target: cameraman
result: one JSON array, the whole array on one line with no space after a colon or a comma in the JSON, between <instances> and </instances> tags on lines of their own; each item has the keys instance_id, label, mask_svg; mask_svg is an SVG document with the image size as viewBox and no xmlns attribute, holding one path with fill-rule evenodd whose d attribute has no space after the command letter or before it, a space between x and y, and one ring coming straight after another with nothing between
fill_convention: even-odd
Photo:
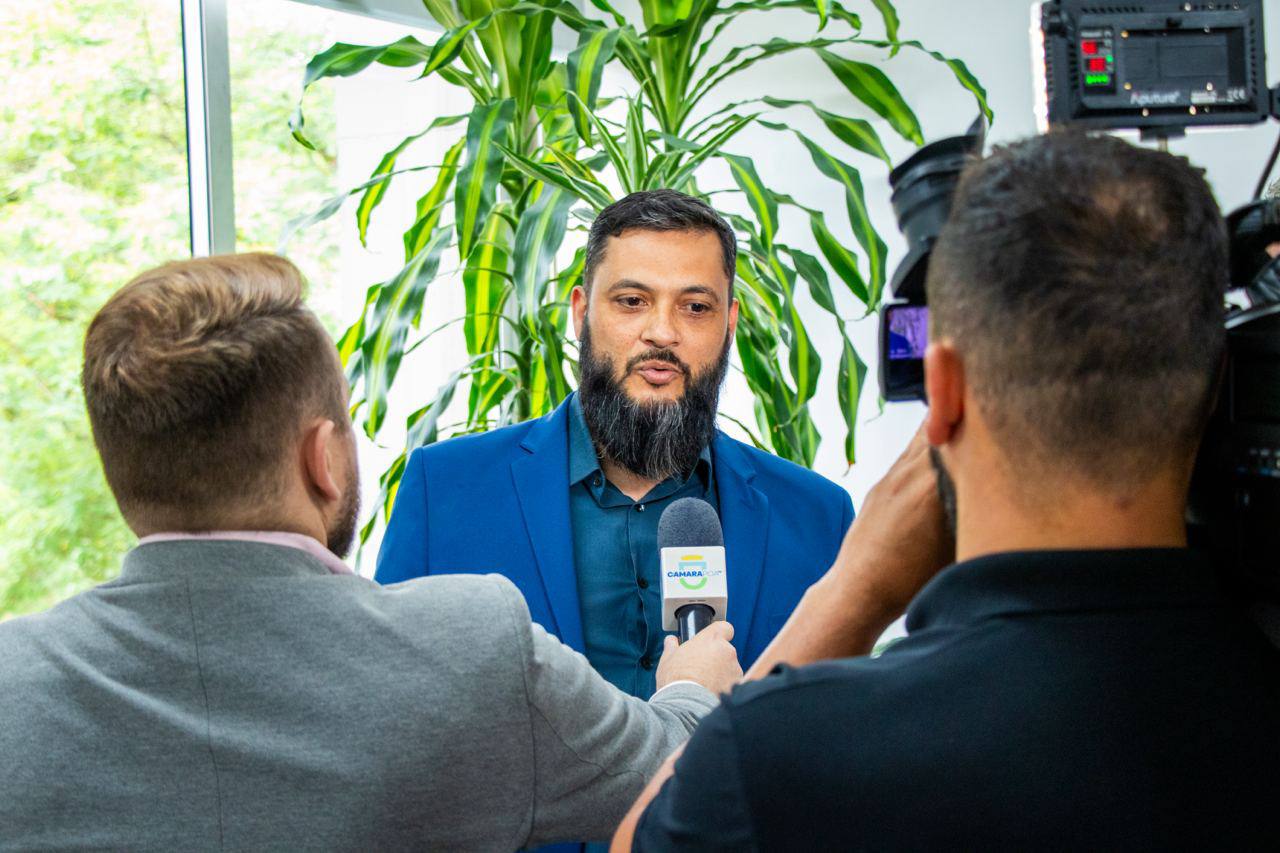
<instances>
[{"instance_id":1,"label":"cameraman","mask_svg":"<svg viewBox=\"0 0 1280 853\"><path fill-rule=\"evenodd\" d=\"M1185 547L1184 505L1198 441L1214 399L1214 380L1223 352L1227 245L1223 221L1202 175L1183 160L1107 138L1055 133L1002 148L966 169L928 271L932 337L925 364L930 406L922 433L865 502L831 571L814 587L748 677L828 658L848 658L780 672L736 689L705 721L677 760L646 790L615 839L615 848L645 849L919 849L1274 848L1280 831L1280 654L1219 589L1214 566ZM909 601L906 637L875 659L862 656Z\"/></svg>"}]
</instances>

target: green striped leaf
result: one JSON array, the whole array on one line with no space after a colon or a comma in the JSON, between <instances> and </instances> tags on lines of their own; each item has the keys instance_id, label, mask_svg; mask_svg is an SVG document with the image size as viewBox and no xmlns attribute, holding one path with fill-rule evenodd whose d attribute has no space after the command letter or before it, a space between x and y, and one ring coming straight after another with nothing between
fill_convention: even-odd
<instances>
[{"instance_id":1,"label":"green striped leaf","mask_svg":"<svg viewBox=\"0 0 1280 853\"><path fill-rule=\"evenodd\" d=\"M544 185L536 201L520 217L515 237L515 285L520 312L531 331L535 328L532 324L546 293L550 268L556 252L563 241L566 229L569 209L576 199L573 195L557 187Z\"/></svg>"},{"instance_id":2,"label":"green striped leaf","mask_svg":"<svg viewBox=\"0 0 1280 853\"><path fill-rule=\"evenodd\" d=\"M447 151L436 180L424 195L417 201L415 222L404 235L405 257L406 263L420 252L437 226L443 212L448 192L458 171L458 167L465 144L465 140L459 140Z\"/></svg>"},{"instance_id":3,"label":"green striped leaf","mask_svg":"<svg viewBox=\"0 0 1280 853\"><path fill-rule=\"evenodd\" d=\"M855 442L857 407L866 371L866 367L854 349L848 337L846 326L836 307L825 271L816 258L800 250L788 249L798 272L807 282L814 301L835 317L842 344L842 353L837 376L838 397L845 422L846 431L844 444L847 464L852 465L855 460Z\"/></svg>"},{"instance_id":4,"label":"green striped leaf","mask_svg":"<svg viewBox=\"0 0 1280 853\"><path fill-rule=\"evenodd\" d=\"M608 159L599 155L584 162L579 160L571 153L558 146L549 146L547 150L567 177L575 181L575 185L579 186L582 197L598 211L609 204L614 200L610 190L600 182L595 173Z\"/></svg>"},{"instance_id":5,"label":"green striped leaf","mask_svg":"<svg viewBox=\"0 0 1280 853\"><path fill-rule=\"evenodd\" d=\"M437 118L427 128L420 132L407 137L393 149L385 154L371 175L370 180L382 178L366 190L357 207L356 215L358 234L362 246L367 247L366 237L369 220L374 209L381 203L392 179L392 174L399 156L413 143L431 131L440 127L452 126L466 119L467 115L456 115Z\"/></svg>"},{"instance_id":6,"label":"green striped leaf","mask_svg":"<svg viewBox=\"0 0 1280 853\"><path fill-rule=\"evenodd\" d=\"M421 77L426 77L444 67L448 65L462 53L468 37L475 29L488 23L489 17L476 19L446 31L432 48Z\"/></svg>"},{"instance_id":7,"label":"green striped leaf","mask_svg":"<svg viewBox=\"0 0 1280 853\"><path fill-rule=\"evenodd\" d=\"M799 106L807 107L822 120L825 126L840 140L854 149L878 158L891 167L893 163L873 126L868 121L839 115L822 109L811 101L805 100L787 100L770 97L760 99L768 105L777 108L785 108Z\"/></svg>"},{"instance_id":8,"label":"green striped leaf","mask_svg":"<svg viewBox=\"0 0 1280 853\"><path fill-rule=\"evenodd\" d=\"M363 367L360 356L360 346L364 338L366 317L376 302L382 287L381 283L376 283L367 288L365 300L357 321L347 328L337 343L339 357L350 386L354 388L363 374ZM356 405L353 400L353 411Z\"/></svg>"},{"instance_id":9,"label":"green striped leaf","mask_svg":"<svg viewBox=\"0 0 1280 853\"><path fill-rule=\"evenodd\" d=\"M795 8L817 14L821 16L818 0L745 0L745 2L739 2L717 8L713 14L735 17L743 13L753 11L773 11L783 8ZM827 18L834 18L850 25L856 30L861 30L861 19L859 15L849 11L839 3L826 0L822 4L826 9Z\"/></svg>"},{"instance_id":10,"label":"green striped leaf","mask_svg":"<svg viewBox=\"0 0 1280 853\"><path fill-rule=\"evenodd\" d=\"M386 175L365 182L351 189L336 195L327 200L314 212L297 217L287 222L283 229L277 245L277 253L285 255L289 243L298 232L314 224L329 218L339 211L348 198L391 177L439 168L437 165L428 165L397 170Z\"/></svg>"},{"instance_id":11,"label":"green striped leaf","mask_svg":"<svg viewBox=\"0 0 1280 853\"><path fill-rule=\"evenodd\" d=\"M789 247L779 247L785 250L792 258L796 270L809 286L810 293L815 303L835 317L842 327L843 322L837 309L826 272L817 258L803 251Z\"/></svg>"},{"instance_id":12,"label":"green striped leaf","mask_svg":"<svg viewBox=\"0 0 1280 853\"><path fill-rule=\"evenodd\" d=\"M774 253L769 256L770 267L775 279L782 286L784 297L784 311L781 317L790 334L788 344L789 355L788 363L796 390L798 403L804 404L816 393L818 376L821 369L821 359L814 346L797 308L794 297L794 286L795 272L781 261L778 254Z\"/></svg>"},{"instance_id":13,"label":"green striped leaf","mask_svg":"<svg viewBox=\"0 0 1280 853\"><path fill-rule=\"evenodd\" d=\"M925 53L948 67L958 82L973 95L980 109L985 116L989 124L994 121L994 115L989 105L986 90L963 62L927 48L918 41L913 40L904 42L876 40L859 40L860 43L882 48L891 47L894 54L900 47L908 47Z\"/></svg>"},{"instance_id":14,"label":"green striped leaf","mask_svg":"<svg viewBox=\"0 0 1280 853\"><path fill-rule=\"evenodd\" d=\"M846 429L844 446L847 465L852 466L856 461L856 422L860 397L868 367L859 356L842 329L842 353L837 376L838 399Z\"/></svg>"},{"instance_id":15,"label":"green striped leaf","mask_svg":"<svg viewBox=\"0 0 1280 853\"><path fill-rule=\"evenodd\" d=\"M836 239L826 225L822 215L817 212L809 212L811 231L822 254L831 268L860 302L871 308L868 288L859 271L856 256L846 248L844 244Z\"/></svg>"},{"instance_id":16,"label":"green striped leaf","mask_svg":"<svg viewBox=\"0 0 1280 853\"><path fill-rule=\"evenodd\" d=\"M625 152L633 182L637 189L645 187L648 168L648 141L644 125L643 107L638 98L628 98L628 105L625 140Z\"/></svg>"},{"instance_id":17,"label":"green striped leaf","mask_svg":"<svg viewBox=\"0 0 1280 853\"><path fill-rule=\"evenodd\" d=\"M389 520L391 512L406 463L406 454L401 453L393 463L382 475L379 480L380 488L379 496L368 521L361 527L359 535L361 547L357 552L355 562L355 571L359 573L364 551L363 547L369 538L380 516L385 520Z\"/></svg>"},{"instance_id":18,"label":"green striped leaf","mask_svg":"<svg viewBox=\"0 0 1280 853\"><path fill-rule=\"evenodd\" d=\"M567 62L568 83L577 97L570 100L569 105L579 137L588 145L592 142L591 125L587 112L594 111L604 67L613 56L615 46L620 34L620 30L600 28L593 30L584 30L580 35L578 45L569 55Z\"/></svg>"},{"instance_id":19,"label":"green striped leaf","mask_svg":"<svg viewBox=\"0 0 1280 853\"><path fill-rule=\"evenodd\" d=\"M610 203L610 197L604 188L595 183L572 176L556 164L535 161L499 144L499 148L505 156L509 165L533 180L562 190L590 204L598 211ZM548 149L555 153L557 149Z\"/></svg>"},{"instance_id":20,"label":"green striped leaf","mask_svg":"<svg viewBox=\"0 0 1280 853\"><path fill-rule=\"evenodd\" d=\"M881 116L904 138L918 145L923 144L923 137L919 121L896 87L881 70L872 65L841 57L825 49L818 49L817 53L839 81L856 98Z\"/></svg>"},{"instance_id":21,"label":"green striped leaf","mask_svg":"<svg viewBox=\"0 0 1280 853\"><path fill-rule=\"evenodd\" d=\"M898 32L900 24L898 16L892 3L887 0L869 0L872 4L880 13L885 26L886 34L886 38L891 41L896 41L898 37ZM896 54L896 48L891 55Z\"/></svg>"},{"instance_id":22,"label":"green striped leaf","mask_svg":"<svg viewBox=\"0 0 1280 853\"><path fill-rule=\"evenodd\" d=\"M474 356L496 349L500 327L500 310L509 289L512 229L506 217L511 205L503 203L496 207L487 219L480 238L467 259L463 279L466 301L466 317L464 323L464 335L468 352Z\"/></svg>"},{"instance_id":23,"label":"green striped leaf","mask_svg":"<svg viewBox=\"0 0 1280 853\"><path fill-rule=\"evenodd\" d=\"M663 176L665 185L675 189L681 189L694 173L707 159L720 153L720 149L739 132L757 119L758 114L750 114L737 119L709 140L699 146L697 151L675 168L673 174ZM671 172L671 167L664 171Z\"/></svg>"},{"instance_id":24,"label":"green striped leaf","mask_svg":"<svg viewBox=\"0 0 1280 853\"><path fill-rule=\"evenodd\" d=\"M755 214L763 244L766 250L772 247L779 223L777 203L772 194L762 183L751 159L737 155L721 154L720 158L728 164L735 182L745 195L752 210Z\"/></svg>"},{"instance_id":25,"label":"green striped leaf","mask_svg":"<svg viewBox=\"0 0 1280 853\"><path fill-rule=\"evenodd\" d=\"M887 248L871 222L859 173L856 169L830 155L827 151L799 132L794 133L810 152L813 161L821 173L841 184L845 188L846 207L854 235L868 256L870 268L870 286L866 305L876 306L885 280L885 267Z\"/></svg>"},{"instance_id":26,"label":"green striped leaf","mask_svg":"<svg viewBox=\"0 0 1280 853\"><path fill-rule=\"evenodd\" d=\"M595 7L609 14L613 20L616 26L621 27L627 26L626 18L619 12L606 0L589 0Z\"/></svg>"},{"instance_id":27,"label":"green striped leaf","mask_svg":"<svg viewBox=\"0 0 1280 853\"><path fill-rule=\"evenodd\" d=\"M827 23L829 13L828 4L828 0L815 0L815 5L819 18L819 30L824 29Z\"/></svg>"},{"instance_id":28,"label":"green striped leaf","mask_svg":"<svg viewBox=\"0 0 1280 853\"><path fill-rule=\"evenodd\" d=\"M553 65L552 54L553 41L551 35L555 20L554 15L544 13L528 16L520 32L520 68L517 80L517 113L527 114L536 102L538 90L543 80L551 71Z\"/></svg>"},{"instance_id":29,"label":"green striped leaf","mask_svg":"<svg viewBox=\"0 0 1280 853\"><path fill-rule=\"evenodd\" d=\"M314 146L304 133L305 121L302 110L302 101L309 86L323 78L351 76L358 73L376 62L391 67L409 67L427 62L433 50L410 35L395 42L377 46L336 43L312 58L306 66L299 102L288 123L294 139L307 148L314 150Z\"/></svg>"},{"instance_id":30,"label":"green striped leaf","mask_svg":"<svg viewBox=\"0 0 1280 853\"><path fill-rule=\"evenodd\" d=\"M510 388L510 379L497 368L497 353L499 348L503 309L512 287L509 274L512 236L513 232L508 220L510 205L502 202L490 214L480 237L467 260L463 275L466 304L464 335L468 352L477 359L475 372L472 377L468 403L468 424L474 426L484 424L490 411L500 402Z\"/></svg>"},{"instance_id":31,"label":"green striped leaf","mask_svg":"<svg viewBox=\"0 0 1280 853\"><path fill-rule=\"evenodd\" d=\"M407 420L406 454L419 447L436 442L439 437L439 420L452 401L459 382L467 372L465 368L453 373L438 392L436 398L427 406L412 413ZM388 495L384 505L388 514L394 502L394 488Z\"/></svg>"},{"instance_id":32,"label":"green striped leaf","mask_svg":"<svg viewBox=\"0 0 1280 853\"><path fill-rule=\"evenodd\" d=\"M361 358L364 366L365 396L368 404L364 431L371 438L376 437L385 417L388 391L398 371L408 333L420 314L428 286L437 273L441 254L450 242L448 229L441 228L436 231L421 252L392 279L382 286L374 309L370 332L361 345Z\"/></svg>"},{"instance_id":33,"label":"green striped leaf","mask_svg":"<svg viewBox=\"0 0 1280 853\"><path fill-rule=\"evenodd\" d=\"M628 162L616 135L591 111L586 111L586 117L594 129L596 137L613 166L622 185L624 193L630 193L636 188L629 167ZM578 103L580 99L574 91L567 92L569 104Z\"/></svg>"},{"instance_id":34,"label":"green striped leaf","mask_svg":"<svg viewBox=\"0 0 1280 853\"><path fill-rule=\"evenodd\" d=\"M473 243L494 203L504 157L497 144L512 122L515 105L513 98L477 105L470 115L466 139L466 162L459 173L455 186L455 225L458 237L459 253L462 257L468 257Z\"/></svg>"}]
</instances>

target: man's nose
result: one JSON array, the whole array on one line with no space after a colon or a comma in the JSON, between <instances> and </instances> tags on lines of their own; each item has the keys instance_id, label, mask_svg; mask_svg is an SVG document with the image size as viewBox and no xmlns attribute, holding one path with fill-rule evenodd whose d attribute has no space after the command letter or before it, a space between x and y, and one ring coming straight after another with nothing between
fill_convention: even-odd
<instances>
[{"instance_id":1,"label":"man's nose","mask_svg":"<svg viewBox=\"0 0 1280 853\"><path fill-rule=\"evenodd\" d=\"M663 349L676 345L679 341L679 336L676 327L667 311L657 310L651 313L642 334L643 341L649 346L654 348Z\"/></svg>"}]
</instances>

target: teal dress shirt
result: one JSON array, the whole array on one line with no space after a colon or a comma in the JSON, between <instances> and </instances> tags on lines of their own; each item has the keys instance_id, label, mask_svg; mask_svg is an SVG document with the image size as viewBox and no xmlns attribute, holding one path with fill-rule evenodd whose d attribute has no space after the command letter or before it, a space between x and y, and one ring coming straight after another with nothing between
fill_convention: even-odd
<instances>
[{"instance_id":1,"label":"teal dress shirt","mask_svg":"<svg viewBox=\"0 0 1280 853\"><path fill-rule=\"evenodd\" d=\"M647 700L655 691L656 668L664 645L657 531L660 514L671 502L684 497L704 498L719 510L710 447L704 448L694 469L685 476L665 479L638 501L632 500L604 477L577 395L572 399L569 426L569 504L575 565L586 658L607 681L627 693Z\"/></svg>"}]
</instances>

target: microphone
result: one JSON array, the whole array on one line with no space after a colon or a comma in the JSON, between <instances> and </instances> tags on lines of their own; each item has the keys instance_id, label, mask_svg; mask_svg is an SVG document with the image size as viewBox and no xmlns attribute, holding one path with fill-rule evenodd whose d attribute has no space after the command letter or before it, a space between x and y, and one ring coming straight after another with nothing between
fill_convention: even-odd
<instances>
[{"instance_id":1,"label":"microphone","mask_svg":"<svg viewBox=\"0 0 1280 853\"><path fill-rule=\"evenodd\" d=\"M722 528L716 510L706 501L696 498L681 498L668 506L660 517L657 534L660 557L664 631L678 631L681 644L714 621L724 621L727 601L726 567Z\"/></svg>"}]
</instances>

